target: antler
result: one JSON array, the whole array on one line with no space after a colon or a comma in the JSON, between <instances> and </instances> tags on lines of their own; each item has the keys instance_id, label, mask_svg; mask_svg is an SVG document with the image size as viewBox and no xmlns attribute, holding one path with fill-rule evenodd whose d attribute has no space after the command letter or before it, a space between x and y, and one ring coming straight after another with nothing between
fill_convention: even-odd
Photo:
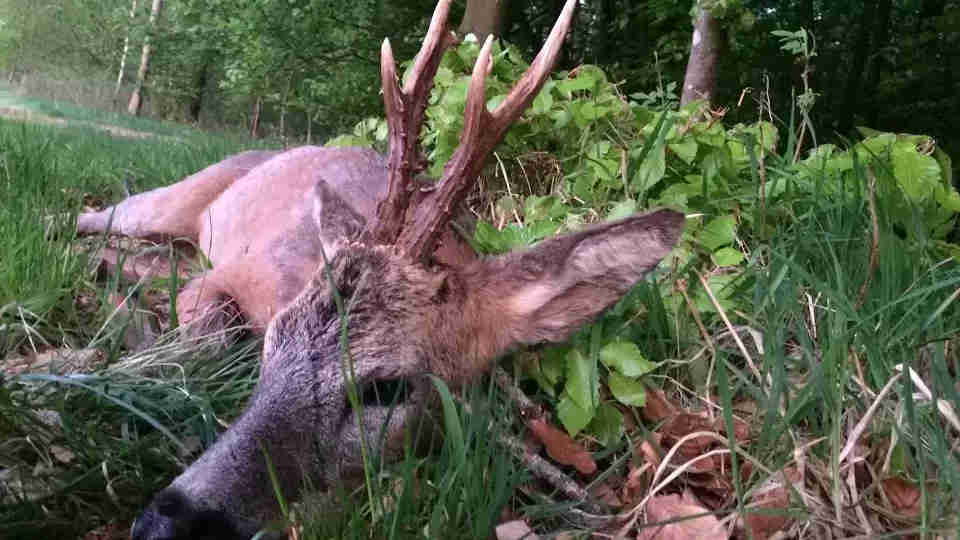
<instances>
[{"instance_id":1,"label":"antler","mask_svg":"<svg viewBox=\"0 0 960 540\"><path fill-rule=\"evenodd\" d=\"M412 177L418 170L420 159L418 141L420 129L435 75L445 50L456 42L456 38L446 27L451 0L441 0L435 9L427 34L403 89L399 87L396 74L396 66L389 40L385 39L381 48L381 75L388 129L388 196L378 206L377 219L373 220L368 229L369 238L379 244L393 244L401 229L412 189Z\"/></svg>"},{"instance_id":2,"label":"antler","mask_svg":"<svg viewBox=\"0 0 960 540\"><path fill-rule=\"evenodd\" d=\"M453 43L450 33L443 28L449 9L449 0L441 0L436 9L425 41L402 95L396 83L394 63L389 43L385 40L381 55L381 69L389 130L389 190L387 199L380 204L376 221L372 228L373 239L378 243L395 244L397 249L416 259L424 258L431 253L441 230L465 196L488 156L505 135L509 128L532 102L553 69L563 41L570 27L577 0L568 0L543 47L528 69L493 113L486 110L485 79L490 66L493 36L488 37L474 66L466 100L464 127L459 146L446 165L442 176L435 189L423 197L417 206L408 210L412 187L411 182L418 146L419 131L430 90L443 51Z\"/></svg>"}]
</instances>

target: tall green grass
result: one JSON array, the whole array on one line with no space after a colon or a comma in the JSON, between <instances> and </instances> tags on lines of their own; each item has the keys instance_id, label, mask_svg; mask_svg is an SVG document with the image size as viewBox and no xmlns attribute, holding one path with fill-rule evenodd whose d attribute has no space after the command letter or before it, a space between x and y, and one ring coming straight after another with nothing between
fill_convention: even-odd
<instances>
[{"instance_id":1,"label":"tall green grass","mask_svg":"<svg viewBox=\"0 0 960 540\"><path fill-rule=\"evenodd\" d=\"M166 482L200 447L211 443L217 431L216 417L230 418L240 410L256 379L259 342L247 340L226 353L205 343L172 341L121 363L122 325L101 331L111 311L103 285L97 283L83 252L75 249L72 221L88 196L112 202L123 198L127 185L134 193L168 184L242 149L239 142L198 132L176 139L123 139L91 128L55 127L0 121L0 291L0 359L38 349L89 347L94 336L109 368L100 374L82 375L31 374L13 378L0 364L0 468L5 475L0 484L0 538L55 538L77 536L95 526L117 518L129 518L149 494ZM86 296L103 305L101 309L82 309L77 299Z\"/></svg>"},{"instance_id":2,"label":"tall green grass","mask_svg":"<svg viewBox=\"0 0 960 540\"><path fill-rule=\"evenodd\" d=\"M73 251L72 216L81 211L85 194L111 202L123 199L127 188L136 193L176 181L241 149L236 141L195 133L186 139L133 140L113 137L90 128L55 128L0 120L0 235L0 345L0 357L32 340L45 344L81 347L96 322L76 310L75 293L92 288L84 254Z\"/></svg>"}]
</instances>

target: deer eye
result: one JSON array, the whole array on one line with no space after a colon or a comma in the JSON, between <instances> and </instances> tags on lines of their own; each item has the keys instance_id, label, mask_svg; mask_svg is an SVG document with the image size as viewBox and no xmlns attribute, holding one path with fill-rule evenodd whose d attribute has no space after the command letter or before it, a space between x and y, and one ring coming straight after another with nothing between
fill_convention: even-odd
<instances>
[{"instance_id":1,"label":"deer eye","mask_svg":"<svg viewBox=\"0 0 960 540\"><path fill-rule=\"evenodd\" d=\"M411 390L407 380L402 378L395 378L393 379L379 379L367 382L363 384L358 388L360 395L360 400L363 406L378 407L387 407L402 404L408 400Z\"/></svg>"}]
</instances>

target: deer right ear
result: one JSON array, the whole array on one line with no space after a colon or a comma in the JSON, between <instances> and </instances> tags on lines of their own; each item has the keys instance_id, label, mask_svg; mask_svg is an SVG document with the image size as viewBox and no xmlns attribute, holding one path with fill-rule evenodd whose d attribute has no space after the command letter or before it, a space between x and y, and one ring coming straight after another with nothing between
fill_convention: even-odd
<instances>
[{"instance_id":1,"label":"deer right ear","mask_svg":"<svg viewBox=\"0 0 960 540\"><path fill-rule=\"evenodd\" d=\"M314 221L320 231L322 237L331 240L336 239L338 247L343 243L357 239L365 223L363 218L347 203L329 187L325 181L321 180L314 185L314 196L313 215ZM332 257L332 253L327 253L328 257Z\"/></svg>"},{"instance_id":2,"label":"deer right ear","mask_svg":"<svg viewBox=\"0 0 960 540\"><path fill-rule=\"evenodd\" d=\"M470 290L468 297L474 327L469 329L477 351L488 358L498 356L515 345L562 341L617 301L660 262L675 246L683 230L684 215L670 210L660 210L596 226L578 232L545 240L530 249L478 262L466 269L464 276Z\"/></svg>"}]
</instances>

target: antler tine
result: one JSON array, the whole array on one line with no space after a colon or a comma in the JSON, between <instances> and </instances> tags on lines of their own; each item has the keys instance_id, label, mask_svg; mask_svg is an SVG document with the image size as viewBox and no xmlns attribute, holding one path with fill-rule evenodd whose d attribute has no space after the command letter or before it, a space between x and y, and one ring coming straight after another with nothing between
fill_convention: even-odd
<instances>
[{"instance_id":1,"label":"antler tine","mask_svg":"<svg viewBox=\"0 0 960 540\"><path fill-rule=\"evenodd\" d=\"M440 0L435 9L429 28L411 71L402 90L397 81L396 66L389 40L385 39L381 48L381 77L388 128L388 195L378 206L377 217L368 223L364 238L380 244L393 244L401 229L412 191L411 180L420 162L418 142L420 128L422 124L434 77L444 53L456 40L455 36L445 28L452 0Z\"/></svg>"},{"instance_id":2,"label":"antler tine","mask_svg":"<svg viewBox=\"0 0 960 540\"><path fill-rule=\"evenodd\" d=\"M567 1L547 40L535 59L501 104L491 113L487 111L485 103L485 79L491 55L492 36L488 37L475 64L466 101L463 133L458 147L446 166L438 187L425 198L408 218L397 242L399 248L414 258L422 258L432 251L441 228L450 218L454 210L466 195L489 154L503 138L511 125L533 101L554 67L563 41L570 27L578 0Z\"/></svg>"}]
</instances>

